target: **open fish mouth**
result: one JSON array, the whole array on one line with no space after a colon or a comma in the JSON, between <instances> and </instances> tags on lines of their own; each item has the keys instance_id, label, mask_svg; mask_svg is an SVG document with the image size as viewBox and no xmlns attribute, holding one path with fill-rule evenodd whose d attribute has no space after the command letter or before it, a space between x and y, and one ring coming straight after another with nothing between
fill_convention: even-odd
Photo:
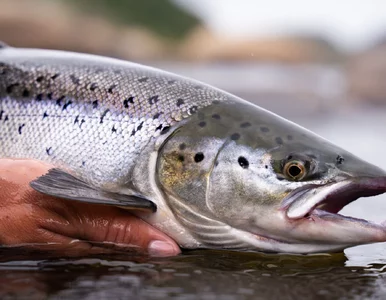
<instances>
[{"instance_id":1,"label":"open fish mouth","mask_svg":"<svg viewBox=\"0 0 386 300\"><path fill-rule=\"evenodd\" d=\"M368 197L378 195L386 192L386 177L363 177L348 179L339 182L327 183L323 185L306 185L291 192L284 200L281 209L286 217L287 223L293 225L292 237L302 241L310 241L323 243L340 244L345 247L356 245L386 241L386 227L382 224L378 224L362 219L345 216L337 213L345 206L361 197Z\"/></svg>"},{"instance_id":2,"label":"open fish mouth","mask_svg":"<svg viewBox=\"0 0 386 300\"><path fill-rule=\"evenodd\" d=\"M364 178L358 178L351 180L346 180L339 182L330 183L323 185L307 185L295 190L287 196L283 203L286 208L286 214L288 218L293 219L301 218L311 214L316 208L327 212L336 214L345 206L361 197L368 197L378 195L386 192L386 177L376 178L366 177Z\"/></svg>"}]
</instances>

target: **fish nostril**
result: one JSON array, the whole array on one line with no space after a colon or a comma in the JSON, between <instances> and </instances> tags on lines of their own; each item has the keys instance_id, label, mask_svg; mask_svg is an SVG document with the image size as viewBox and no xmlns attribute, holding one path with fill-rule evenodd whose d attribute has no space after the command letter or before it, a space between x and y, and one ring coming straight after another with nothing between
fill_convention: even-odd
<instances>
[{"instance_id":1,"label":"fish nostril","mask_svg":"<svg viewBox=\"0 0 386 300\"><path fill-rule=\"evenodd\" d=\"M336 158L336 162L338 165L343 164L343 163L345 159L340 155L339 154Z\"/></svg>"}]
</instances>

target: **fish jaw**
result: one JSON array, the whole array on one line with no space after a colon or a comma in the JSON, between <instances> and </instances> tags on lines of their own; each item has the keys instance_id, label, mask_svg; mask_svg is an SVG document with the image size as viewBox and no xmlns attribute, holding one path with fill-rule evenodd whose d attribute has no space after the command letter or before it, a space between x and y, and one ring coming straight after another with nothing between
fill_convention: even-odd
<instances>
[{"instance_id":1,"label":"fish jaw","mask_svg":"<svg viewBox=\"0 0 386 300\"><path fill-rule=\"evenodd\" d=\"M384 177L365 177L349 179L340 182L330 183L318 186L305 186L293 192L283 201L283 206L278 210L284 225L290 233L290 239L299 243L306 243L319 244L324 248L328 245L338 250L357 245L381 242L386 242L386 226L361 219L345 216L338 213L343 207L361 197L368 197L378 195L386 192L386 176Z\"/></svg>"}]
</instances>

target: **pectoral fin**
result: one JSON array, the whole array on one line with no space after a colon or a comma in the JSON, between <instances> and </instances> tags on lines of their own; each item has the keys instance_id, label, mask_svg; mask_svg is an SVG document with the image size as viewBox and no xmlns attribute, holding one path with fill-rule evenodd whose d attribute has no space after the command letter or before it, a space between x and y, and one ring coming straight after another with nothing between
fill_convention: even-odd
<instances>
[{"instance_id":1,"label":"pectoral fin","mask_svg":"<svg viewBox=\"0 0 386 300\"><path fill-rule=\"evenodd\" d=\"M49 170L48 173L38 178L30 183L30 186L37 191L45 194L65 199L74 200L91 203L118 206L128 209L134 209L147 210L155 213L157 207L152 201L139 197L100 190L62 170L54 168Z\"/></svg>"}]
</instances>

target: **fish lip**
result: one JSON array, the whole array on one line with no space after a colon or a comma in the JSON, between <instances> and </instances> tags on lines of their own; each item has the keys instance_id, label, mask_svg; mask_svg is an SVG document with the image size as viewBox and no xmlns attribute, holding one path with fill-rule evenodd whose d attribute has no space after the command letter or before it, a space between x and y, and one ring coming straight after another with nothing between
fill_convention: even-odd
<instances>
[{"instance_id":1,"label":"fish lip","mask_svg":"<svg viewBox=\"0 0 386 300\"><path fill-rule=\"evenodd\" d=\"M356 177L350 178L337 182L331 182L323 184L311 184L303 186L293 191L283 200L281 209L285 210L287 218L295 220L304 218L315 213L315 214L320 215L320 210L321 210L330 214L336 214L345 206L361 197L368 197L378 195L386 192L386 176L384 177Z\"/></svg>"}]
</instances>

